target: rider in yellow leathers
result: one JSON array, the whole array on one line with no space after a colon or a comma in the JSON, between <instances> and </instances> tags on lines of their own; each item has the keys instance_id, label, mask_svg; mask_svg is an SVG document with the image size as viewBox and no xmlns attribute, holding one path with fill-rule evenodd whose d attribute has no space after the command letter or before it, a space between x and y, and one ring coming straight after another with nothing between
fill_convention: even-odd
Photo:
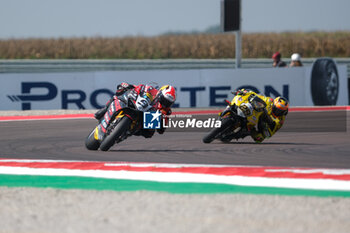
<instances>
[{"instance_id":1,"label":"rider in yellow leathers","mask_svg":"<svg viewBox=\"0 0 350 233\"><path fill-rule=\"evenodd\" d=\"M251 136L257 143L261 143L264 139L273 136L282 126L288 113L289 103L287 99L283 97L278 97L274 99L270 97L265 96L246 89L241 89L236 92L236 95L243 95L241 96L250 95L256 95L266 103L266 107L264 110L264 114L261 115L258 120L258 129L253 128L251 131Z\"/></svg>"}]
</instances>

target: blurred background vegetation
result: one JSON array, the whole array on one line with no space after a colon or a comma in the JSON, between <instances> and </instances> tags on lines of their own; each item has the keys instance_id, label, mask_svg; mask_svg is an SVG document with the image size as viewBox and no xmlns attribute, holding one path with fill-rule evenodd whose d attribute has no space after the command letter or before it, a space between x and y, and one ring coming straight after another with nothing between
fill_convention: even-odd
<instances>
[{"instance_id":1,"label":"blurred background vegetation","mask_svg":"<svg viewBox=\"0 0 350 233\"><path fill-rule=\"evenodd\" d=\"M163 35L152 37L126 37L104 38L100 37L88 38L69 38L47 39L14 39L0 40L0 59L160 59L193 58L200 59L235 58L235 33L218 33L219 28L213 27L204 32L169 32ZM242 39L242 58L271 58L272 54L277 51L281 52L282 57L289 57L294 52L300 53L302 57L350 57L350 31L339 31L337 32L296 32L274 33L255 33L243 34Z\"/></svg>"}]
</instances>

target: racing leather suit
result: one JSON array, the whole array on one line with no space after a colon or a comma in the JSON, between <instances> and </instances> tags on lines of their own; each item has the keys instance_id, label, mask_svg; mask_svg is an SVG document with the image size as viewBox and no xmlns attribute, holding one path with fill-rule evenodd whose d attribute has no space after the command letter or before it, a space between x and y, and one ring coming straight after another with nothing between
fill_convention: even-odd
<instances>
[{"instance_id":1,"label":"racing leather suit","mask_svg":"<svg viewBox=\"0 0 350 233\"><path fill-rule=\"evenodd\" d=\"M263 95L255 93L256 92L245 90L246 89L242 89L238 91L237 90L236 95L256 95L266 103L266 108L264 109L264 113L259 117L258 124L258 129L256 130L255 128L251 130L251 136L254 140L254 141L259 143L263 141L265 139L273 136L282 126L285 120L285 115L281 116L276 116L274 115L272 110L273 104L273 100L271 97L267 97Z\"/></svg>"}]
</instances>

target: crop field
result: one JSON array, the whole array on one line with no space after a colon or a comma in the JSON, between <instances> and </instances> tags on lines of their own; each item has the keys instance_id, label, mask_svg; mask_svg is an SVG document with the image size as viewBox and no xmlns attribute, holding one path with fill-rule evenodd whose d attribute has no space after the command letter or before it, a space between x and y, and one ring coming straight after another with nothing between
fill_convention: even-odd
<instances>
[{"instance_id":1,"label":"crop field","mask_svg":"<svg viewBox=\"0 0 350 233\"><path fill-rule=\"evenodd\" d=\"M69 38L47 39L14 39L0 40L0 59L165 59L188 58L206 59L225 58L231 58L235 57L235 33L227 33L225 34L203 34L167 35L152 37L122 37L104 38L100 37L88 38ZM324 56L337 57L350 57L350 31L340 31L338 32L307 32L265 33L243 34L242 41L242 58L270 58L273 53L277 51L281 52L283 57L288 57L295 52L301 53L302 57L320 57Z\"/></svg>"}]
</instances>

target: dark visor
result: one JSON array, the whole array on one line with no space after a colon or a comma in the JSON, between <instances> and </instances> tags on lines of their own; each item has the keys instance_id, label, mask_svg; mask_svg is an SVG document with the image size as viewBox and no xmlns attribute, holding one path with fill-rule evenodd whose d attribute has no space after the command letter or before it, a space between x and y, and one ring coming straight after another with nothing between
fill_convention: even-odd
<instances>
[{"instance_id":1,"label":"dark visor","mask_svg":"<svg viewBox=\"0 0 350 233\"><path fill-rule=\"evenodd\" d=\"M173 102L172 102L168 100L162 95L160 98L160 102L163 107L168 108L172 106Z\"/></svg>"},{"instance_id":2,"label":"dark visor","mask_svg":"<svg viewBox=\"0 0 350 233\"><path fill-rule=\"evenodd\" d=\"M281 116L285 114L286 110L282 110L275 107L273 107L273 111L276 116Z\"/></svg>"}]
</instances>

